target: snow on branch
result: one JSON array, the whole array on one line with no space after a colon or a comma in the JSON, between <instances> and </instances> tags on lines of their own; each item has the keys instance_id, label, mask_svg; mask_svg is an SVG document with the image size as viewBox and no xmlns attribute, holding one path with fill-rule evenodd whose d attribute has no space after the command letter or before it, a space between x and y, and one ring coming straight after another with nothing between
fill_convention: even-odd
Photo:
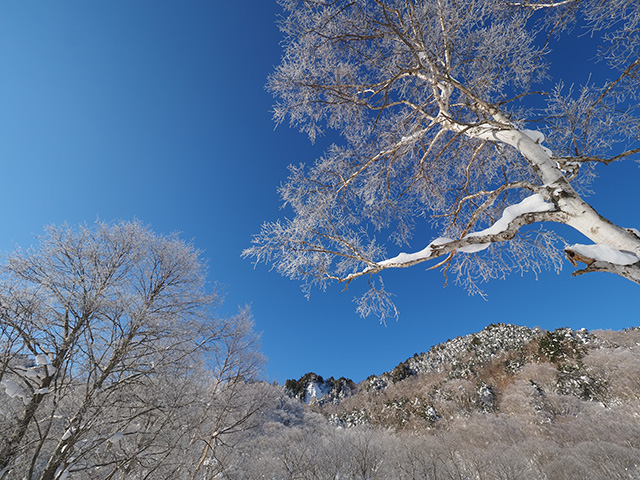
<instances>
[{"instance_id":1,"label":"snow on branch","mask_svg":"<svg viewBox=\"0 0 640 480\"><path fill-rule=\"evenodd\" d=\"M606 245L599 244L589 245L576 244L566 247L564 250L568 260L572 263L574 267L578 267L578 261L587 265L584 269L575 271L572 275L576 276L596 271L613 273L616 274L640 284L640 258L635 254L631 252L618 250Z\"/></svg>"},{"instance_id":2,"label":"snow on branch","mask_svg":"<svg viewBox=\"0 0 640 480\"><path fill-rule=\"evenodd\" d=\"M22 387L21 387L15 382L9 379L3 379L0 383L4 388L6 395L12 398L17 397L21 399L26 406L29 402L29 397Z\"/></svg>"},{"instance_id":3,"label":"snow on branch","mask_svg":"<svg viewBox=\"0 0 640 480\"><path fill-rule=\"evenodd\" d=\"M467 237L475 237L493 235L500 233L508 229L510 223L518 217L531 213L535 213L551 211L555 208L553 204L546 202L541 194L534 194L522 200L520 203L507 207L503 212L502 217L490 227L481 231L468 234Z\"/></svg>"},{"instance_id":4,"label":"snow on branch","mask_svg":"<svg viewBox=\"0 0 640 480\"><path fill-rule=\"evenodd\" d=\"M546 214L555 212L555 206L545 201L541 194L533 194L517 204L505 208L500 219L491 226L483 230L471 233L458 240L442 237L435 239L420 251L412 253L401 253L391 258L376 262L375 266L369 267L361 271L348 276L340 281L348 282L362 275L375 273L388 268L405 268L443 255L457 252L466 253L475 253L488 248L491 243L511 240L520 227L527 224L552 219Z\"/></svg>"},{"instance_id":5,"label":"snow on branch","mask_svg":"<svg viewBox=\"0 0 640 480\"><path fill-rule=\"evenodd\" d=\"M575 244L565 248L565 252L570 252L575 258L579 257L596 261L604 262L621 265L630 265L639 262L640 260L635 254L618 250L606 245L597 244L591 245Z\"/></svg>"},{"instance_id":6,"label":"snow on branch","mask_svg":"<svg viewBox=\"0 0 640 480\"><path fill-rule=\"evenodd\" d=\"M454 241L452 239L444 237L439 237L433 241L423 249L414 253L401 253L395 257L378 262L377 265L385 268L407 264L412 264L427 259L438 256L437 254L438 250L436 247L448 244Z\"/></svg>"},{"instance_id":7,"label":"snow on branch","mask_svg":"<svg viewBox=\"0 0 640 480\"><path fill-rule=\"evenodd\" d=\"M545 2L541 3L523 2L515 2L510 4L513 6L520 6L530 8L536 10L547 8L554 8L573 3L577 3L577 0L559 0L561 1Z\"/></svg>"}]
</instances>

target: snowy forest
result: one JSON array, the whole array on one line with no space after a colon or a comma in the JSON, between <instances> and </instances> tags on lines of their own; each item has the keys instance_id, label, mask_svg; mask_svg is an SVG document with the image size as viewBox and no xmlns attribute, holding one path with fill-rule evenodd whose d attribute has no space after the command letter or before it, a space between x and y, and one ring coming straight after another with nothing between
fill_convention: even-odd
<instances>
[{"instance_id":1,"label":"snowy forest","mask_svg":"<svg viewBox=\"0 0 640 480\"><path fill-rule=\"evenodd\" d=\"M492 324L482 331L440 344L358 384L346 378L324 378L312 373L279 385L262 379L262 358L248 309L229 319L215 315L216 292L206 292L203 265L194 249L175 237L160 237L138 224L119 223L79 229L49 228L38 251L14 253L2 268L0 385L1 478L6 479L367 479L640 479L640 331L637 327L618 332L559 329L552 332L507 324Z\"/></svg>"},{"instance_id":2,"label":"snowy forest","mask_svg":"<svg viewBox=\"0 0 640 480\"><path fill-rule=\"evenodd\" d=\"M153 130L142 174L110 152L107 165L129 184L108 185L107 204L138 188L142 199L173 222L193 215L197 224L212 223L216 239L233 239L234 247L202 250L200 240L137 220L52 223L25 246L3 233L13 247L0 254L0 480L384 480L640 479L640 329L633 301L630 316L636 324L612 330L613 294L583 286L547 299L532 291L509 290L519 307L498 306L497 315L474 318L476 310L459 311L455 300L438 311L436 294L427 283L407 301L418 304L411 319L454 331L455 323L483 326L402 354L405 360L356 382L339 370L329 377L310 371L298 378L272 379L261 339L277 337L292 372L297 360L293 344L320 343L327 358L355 343L341 323L316 322L295 339L286 330L313 317L289 311L280 276L302 283L302 295L327 295L332 286L355 292L356 317L403 320L385 280L417 269L436 270L458 295L483 297L486 282L571 268L574 282L598 276L630 285L640 284L640 230L624 220L638 210L637 191L620 188L625 200L606 212L592 188L611 165L637 164L640 156L640 3L636 0L277 0L281 59L264 81L276 124L287 123L314 142L329 144L319 158L288 166L289 177L277 189L283 208L252 231L242 231L243 245L231 233L237 224L214 217L224 210L235 220L253 215L262 201L251 189L275 168L265 150L232 179L226 170L171 169L170 182L161 189L163 134ZM218 283L217 267L234 254L258 276L265 263L275 286L232 285L259 297L264 288L280 330L261 331L252 303L228 309L226 281ZM68 192L96 185L72 176L53 182L54 192L20 191L20 201L44 210ZM243 133L221 157L229 168L237 166L242 143L260 145L259 135L248 140L250 108L239 102L236 116L217 114ZM589 48L593 66L585 82L576 84L557 53ZM195 120L185 111L174 121L198 137L222 127ZM221 184L233 185L236 197L221 193L216 210L189 193L222 190ZM570 327L566 312L577 304L592 315L589 329ZM98 149L120 142L107 136L124 118L95 129ZM195 137L185 137L169 163L207 154L185 147ZM202 79L170 65L184 90L195 89ZM532 304L545 329L522 319ZM73 151L92 136L73 132ZM228 71L216 70L208 78L240 79ZM92 203L93 190L74 198L74 204ZM194 64L217 63L195 51ZM88 107L82 123L102 114ZM143 138L147 133L136 125L125 130ZM159 29L155 38L174 37L171 29ZM125 71L134 71L147 55L140 55ZM229 85L212 96L232 98ZM119 33L109 30L105 44L116 41ZM282 152L296 149L293 143L277 145ZM155 98L172 96L163 86ZM146 35L135 27L136 38L144 43ZM117 101L135 104L136 94ZM158 48L158 58L172 52Z\"/></svg>"}]
</instances>

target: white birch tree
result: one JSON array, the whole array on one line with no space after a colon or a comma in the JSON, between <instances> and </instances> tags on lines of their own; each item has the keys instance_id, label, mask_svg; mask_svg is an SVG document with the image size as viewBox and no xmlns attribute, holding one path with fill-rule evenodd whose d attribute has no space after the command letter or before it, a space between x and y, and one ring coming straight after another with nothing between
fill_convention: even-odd
<instances>
[{"instance_id":1,"label":"white birch tree","mask_svg":"<svg viewBox=\"0 0 640 480\"><path fill-rule=\"evenodd\" d=\"M639 151L640 125L637 105L640 83L640 3L628 0L278 0L285 12L279 24L285 38L283 59L267 83L277 100L274 119L279 123L287 120L313 140L326 129L338 130L342 139L311 166L290 166L290 177L280 188L281 198L293 213L292 218L265 224L244 255L273 264L280 273L311 286L375 276L387 269L408 267L430 260L475 294L480 282L514 271L537 271L542 267L561 268L563 252L576 267L580 261L587 266L573 273L610 272L640 284L640 232L611 223L584 200L581 190L594 174L593 165L633 159ZM547 62L550 41L556 49L577 32L601 38L598 69L607 71L609 80L599 84L589 81L579 88L563 85L563 70ZM359 313L385 316L396 312L381 283L369 280L371 287L360 303ZM563 245L545 221L568 225L588 238L588 245ZM439 233L419 239L426 222ZM419 247L413 253L397 253L411 242Z\"/></svg>"}]
</instances>

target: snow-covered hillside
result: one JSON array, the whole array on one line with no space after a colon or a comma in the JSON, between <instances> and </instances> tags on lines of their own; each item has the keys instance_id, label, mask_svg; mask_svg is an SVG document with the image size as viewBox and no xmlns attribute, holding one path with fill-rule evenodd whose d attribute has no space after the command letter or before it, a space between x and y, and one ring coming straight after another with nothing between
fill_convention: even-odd
<instances>
[{"instance_id":1,"label":"snow-covered hillside","mask_svg":"<svg viewBox=\"0 0 640 480\"><path fill-rule=\"evenodd\" d=\"M473 411L498 413L508 410L509 401L504 402L515 385L527 384L531 388L526 394L541 397L548 395L572 396L580 400L602 404L619 401L621 393L614 388L615 382L608 378L615 373L603 367L602 362L617 355L640 357L640 331L634 328L621 332L592 332L562 328L552 331L501 323L490 325L478 333L456 338L432 347L428 352L414 355L392 369L378 376L373 375L357 385L347 379L325 381L311 372L298 380L287 380L287 393L320 411L336 425L351 426L366 424L397 428L434 428ZM545 409L537 405L538 414ZM640 386L637 394L640 399Z\"/></svg>"}]
</instances>

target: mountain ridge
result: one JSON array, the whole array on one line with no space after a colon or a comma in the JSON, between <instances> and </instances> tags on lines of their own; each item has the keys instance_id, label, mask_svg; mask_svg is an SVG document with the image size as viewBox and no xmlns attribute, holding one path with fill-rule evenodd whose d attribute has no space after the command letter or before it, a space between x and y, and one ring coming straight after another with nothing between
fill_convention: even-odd
<instances>
[{"instance_id":1,"label":"mountain ridge","mask_svg":"<svg viewBox=\"0 0 640 480\"><path fill-rule=\"evenodd\" d=\"M458 337L433 346L427 351L408 358L387 372L371 376L357 384L344 377L326 380L311 372L296 380L288 380L285 386L287 393L323 415L334 425L347 427L365 424L397 429L420 429L443 428L449 420L474 412L489 413L509 412L509 398L515 385L530 387L525 395L538 413L550 410L543 405L549 395L573 397L581 401L606 403L617 399L618 394L611 387L609 376L589 355L604 349L629 348L640 345L640 329L635 326L620 332L576 330L564 327L551 331L505 323L495 323L476 333Z\"/></svg>"}]
</instances>

